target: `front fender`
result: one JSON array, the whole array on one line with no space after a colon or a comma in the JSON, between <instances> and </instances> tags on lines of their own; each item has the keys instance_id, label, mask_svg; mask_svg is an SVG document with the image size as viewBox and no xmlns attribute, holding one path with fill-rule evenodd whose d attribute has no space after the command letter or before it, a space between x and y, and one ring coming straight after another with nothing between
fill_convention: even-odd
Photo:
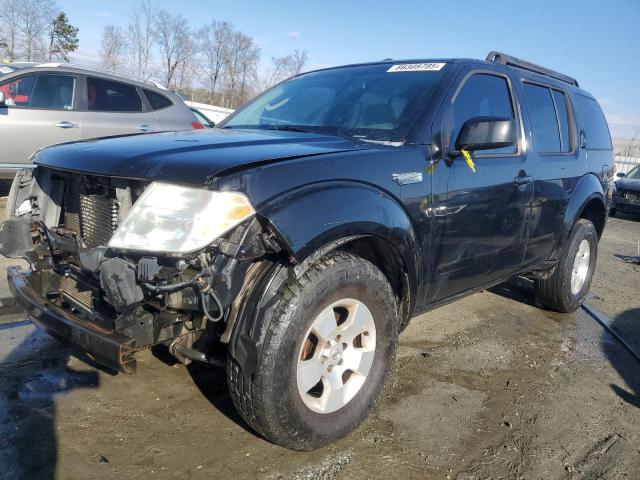
<instances>
[{"instance_id":1,"label":"front fender","mask_svg":"<svg viewBox=\"0 0 640 480\"><path fill-rule=\"evenodd\" d=\"M346 242L368 236L381 237L400 256L409 279L410 298L414 298L417 284L420 253L412 224L406 212L392 196L369 185L350 182L323 182L291 191L257 207L258 214L270 221L298 265L292 268L283 266L268 260L257 262L250 268L244 286L232 308L228 326L221 340L229 343L229 354L240 366L245 375L255 375L266 331L265 319L269 318L274 307L270 300L282 287L291 275L297 275L298 268Z\"/></svg>"},{"instance_id":2,"label":"front fender","mask_svg":"<svg viewBox=\"0 0 640 480\"><path fill-rule=\"evenodd\" d=\"M369 185L350 182L324 182L297 189L277 198L258 208L258 213L268 219L286 243L296 261L300 263L325 246L350 237L373 236L382 237L390 243L402 259L413 291L419 279L420 251L416 235L409 217L399 203L390 195Z\"/></svg>"}]
</instances>

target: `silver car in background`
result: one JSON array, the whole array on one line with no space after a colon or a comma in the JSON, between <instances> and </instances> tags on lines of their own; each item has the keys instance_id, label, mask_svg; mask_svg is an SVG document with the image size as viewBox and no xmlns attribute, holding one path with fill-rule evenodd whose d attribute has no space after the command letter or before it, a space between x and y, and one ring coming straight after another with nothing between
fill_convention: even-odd
<instances>
[{"instance_id":1,"label":"silver car in background","mask_svg":"<svg viewBox=\"0 0 640 480\"><path fill-rule=\"evenodd\" d=\"M72 64L43 63L18 63L0 66L0 179L11 179L17 170L30 163L30 157L33 152L47 145L100 137L136 133L204 128L195 118L180 96L152 82L132 78Z\"/></svg>"}]
</instances>

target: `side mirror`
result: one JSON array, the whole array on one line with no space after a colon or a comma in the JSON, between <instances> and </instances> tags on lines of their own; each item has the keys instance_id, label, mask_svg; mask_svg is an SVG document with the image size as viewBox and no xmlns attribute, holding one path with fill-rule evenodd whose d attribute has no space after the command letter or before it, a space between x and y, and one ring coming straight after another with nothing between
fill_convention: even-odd
<instances>
[{"instance_id":1,"label":"side mirror","mask_svg":"<svg viewBox=\"0 0 640 480\"><path fill-rule=\"evenodd\" d=\"M513 119L509 119L497 117L475 117L465 122L456 140L455 148L459 151L463 149L469 151L486 150L512 146L516 144L517 134L517 128L516 123Z\"/></svg>"},{"instance_id":2,"label":"side mirror","mask_svg":"<svg viewBox=\"0 0 640 480\"><path fill-rule=\"evenodd\" d=\"M5 95L3 91L0 91L0 106L6 106L5 97Z\"/></svg>"},{"instance_id":3,"label":"side mirror","mask_svg":"<svg viewBox=\"0 0 640 480\"><path fill-rule=\"evenodd\" d=\"M615 175L620 178L627 176L626 175L626 174L622 172L620 172Z\"/></svg>"}]
</instances>

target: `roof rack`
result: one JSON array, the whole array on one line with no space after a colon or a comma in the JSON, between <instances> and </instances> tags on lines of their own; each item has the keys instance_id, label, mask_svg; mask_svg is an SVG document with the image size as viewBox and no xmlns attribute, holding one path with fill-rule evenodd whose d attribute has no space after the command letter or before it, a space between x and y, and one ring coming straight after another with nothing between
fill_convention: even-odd
<instances>
[{"instance_id":1,"label":"roof rack","mask_svg":"<svg viewBox=\"0 0 640 480\"><path fill-rule=\"evenodd\" d=\"M146 83L161 89L168 89L157 82L144 77L119 72L115 72L107 69L92 65L83 64L68 62L47 62L45 63L37 63L33 66L36 68L50 68L67 67L74 68L102 73L121 78L137 81L141 83Z\"/></svg>"},{"instance_id":2,"label":"roof rack","mask_svg":"<svg viewBox=\"0 0 640 480\"><path fill-rule=\"evenodd\" d=\"M528 62L507 54L495 51L491 51L486 57L486 61L496 62L501 64L520 68L554 78L561 81L568 83L577 87L579 86L577 80L571 77L544 67Z\"/></svg>"}]
</instances>

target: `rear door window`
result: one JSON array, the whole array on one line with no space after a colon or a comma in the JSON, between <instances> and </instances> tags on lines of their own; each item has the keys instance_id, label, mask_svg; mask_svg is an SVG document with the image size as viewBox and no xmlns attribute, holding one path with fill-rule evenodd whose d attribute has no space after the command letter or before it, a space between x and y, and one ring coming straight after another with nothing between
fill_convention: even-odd
<instances>
[{"instance_id":1,"label":"rear door window","mask_svg":"<svg viewBox=\"0 0 640 480\"><path fill-rule=\"evenodd\" d=\"M587 149L601 149L608 150L612 148L608 126L603 113L599 105L594 99L580 95L576 96L580 110L583 127L586 135L587 145Z\"/></svg>"},{"instance_id":2,"label":"rear door window","mask_svg":"<svg viewBox=\"0 0 640 480\"><path fill-rule=\"evenodd\" d=\"M87 100L88 110L92 111L115 112L142 112L142 101L135 86L119 82L91 77L87 77Z\"/></svg>"},{"instance_id":3,"label":"rear door window","mask_svg":"<svg viewBox=\"0 0 640 480\"><path fill-rule=\"evenodd\" d=\"M465 122L475 117L483 117L487 116L511 119L515 118L510 90L506 79L500 76L487 74L475 74L466 81L454 100L452 111L453 115L453 127L450 147L453 151L457 137ZM502 153L515 153L517 150L516 145L502 148L480 151L478 155Z\"/></svg>"},{"instance_id":4,"label":"rear door window","mask_svg":"<svg viewBox=\"0 0 640 480\"><path fill-rule=\"evenodd\" d=\"M560 135L554 103L550 89L546 87L528 83L524 83L524 94L529 113L529 117L531 124L531 131L533 139L533 147L536 152L561 152Z\"/></svg>"},{"instance_id":5,"label":"rear door window","mask_svg":"<svg viewBox=\"0 0 640 480\"><path fill-rule=\"evenodd\" d=\"M29 75L0 84L0 90L5 94L5 102L8 107L18 107L40 109L63 110L73 110L74 106L74 98L76 87L76 80L74 76L58 75Z\"/></svg>"},{"instance_id":6,"label":"rear door window","mask_svg":"<svg viewBox=\"0 0 640 480\"><path fill-rule=\"evenodd\" d=\"M173 102L163 95L156 92L150 90L144 89L143 91L153 110L157 110L165 108L173 104L171 103Z\"/></svg>"}]
</instances>

